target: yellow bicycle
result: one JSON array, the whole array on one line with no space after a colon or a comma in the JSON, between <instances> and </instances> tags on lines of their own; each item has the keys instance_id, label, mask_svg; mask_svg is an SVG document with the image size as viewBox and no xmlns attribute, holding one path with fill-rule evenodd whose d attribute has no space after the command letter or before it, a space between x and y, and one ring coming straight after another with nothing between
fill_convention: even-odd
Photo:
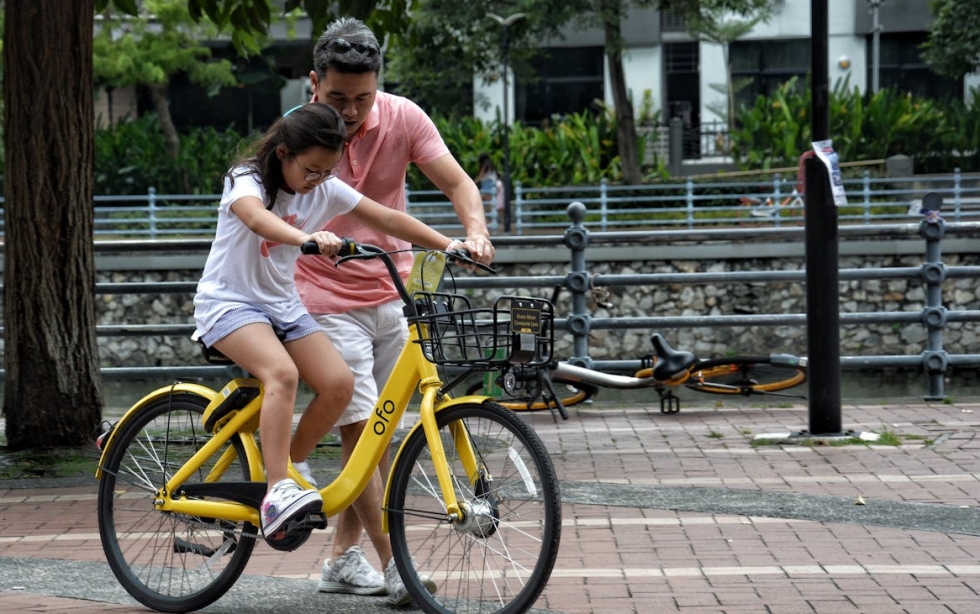
<instances>
[{"instance_id":1,"label":"yellow bicycle","mask_svg":"<svg viewBox=\"0 0 980 614\"><path fill-rule=\"evenodd\" d=\"M497 371L484 374L482 380L467 386L467 394L492 393L501 405L516 412L550 410L567 419L566 408L589 400L602 388L627 390L652 389L658 393L661 413L676 414L681 410L681 399L673 393L673 389L682 386L688 389L712 394L734 396L773 395L805 399L802 395L782 392L805 383L807 375L807 358L788 354L742 355L702 360L691 352L672 348L660 334L655 333L650 337L654 352L641 358L641 369L631 375L608 373L562 361L553 361L546 365L511 364L503 366Z\"/></svg>"},{"instance_id":2,"label":"yellow bicycle","mask_svg":"<svg viewBox=\"0 0 980 614\"><path fill-rule=\"evenodd\" d=\"M437 292L448 257L474 265L465 252L424 252L417 255L408 290L387 253L377 247L348 241L341 260L381 258L406 304L410 336L350 460L336 479L321 489L323 509L307 518L306 529L271 546L290 551L305 543L314 527L326 528L326 519L347 507L360 495L388 445L416 390L421 393L418 422L410 429L393 460L384 496L384 527L390 534L395 562L407 589L424 613L480 612L506 614L528 611L546 585L557 557L561 530L561 502L558 482L548 451L531 427L511 411L485 396L451 398L440 374L445 365L493 369L506 362L536 363L549 358L554 341L553 314L548 301L500 296L491 309L472 309L464 296ZM200 609L221 597L241 576L259 534L259 507L267 485L256 435L263 392L260 381L242 376L218 390L182 381L153 391L138 402L98 440L103 453L99 464L98 520L103 549L114 575L135 599L154 610L174 613ZM288 475L304 486L309 486L291 465ZM425 590L424 577L437 582L436 593Z\"/></svg>"}]
</instances>

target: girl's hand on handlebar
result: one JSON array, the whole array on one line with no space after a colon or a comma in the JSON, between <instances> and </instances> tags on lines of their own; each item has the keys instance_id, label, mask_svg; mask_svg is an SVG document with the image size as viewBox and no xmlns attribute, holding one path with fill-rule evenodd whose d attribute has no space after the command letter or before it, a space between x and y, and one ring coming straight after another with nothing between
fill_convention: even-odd
<instances>
[{"instance_id":1,"label":"girl's hand on handlebar","mask_svg":"<svg viewBox=\"0 0 980 614\"><path fill-rule=\"evenodd\" d=\"M336 256L339 252L344 244L343 240L331 232L327 231L318 231L311 234L304 240L302 248L304 254L317 253L329 257ZM318 249L313 252L309 243L314 243Z\"/></svg>"}]
</instances>

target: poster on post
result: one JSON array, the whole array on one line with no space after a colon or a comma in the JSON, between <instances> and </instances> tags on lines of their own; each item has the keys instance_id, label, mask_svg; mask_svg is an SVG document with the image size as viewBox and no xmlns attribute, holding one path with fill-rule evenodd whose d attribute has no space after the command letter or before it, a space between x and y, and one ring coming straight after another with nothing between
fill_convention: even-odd
<instances>
[{"instance_id":1,"label":"poster on post","mask_svg":"<svg viewBox=\"0 0 980 614\"><path fill-rule=\"evenodd\" d=\"M813 149L816 155L823 163L827 168L830 179L831 187L835 205L839 207L847 204L847 199L843 183L838 156L833 149L832 140L828 140L816 141L812 143Z\"/></svg>"}]
</instances>

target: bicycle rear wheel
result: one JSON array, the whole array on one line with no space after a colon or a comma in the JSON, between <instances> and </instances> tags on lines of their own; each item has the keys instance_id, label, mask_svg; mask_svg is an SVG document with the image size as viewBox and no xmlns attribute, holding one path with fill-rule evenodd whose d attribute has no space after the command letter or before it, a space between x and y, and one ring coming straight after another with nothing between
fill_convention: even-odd
<instances>
[{"instance_id":1,"label":"bicycle rear wheel","mask_svg":"<svg viewBox=\"0 0 980 614\"><path fill-rule=\"evenodd\" d=\"M742 395L761 394L789 389L806 381L806 368L802 361L793 357L780 357L775 359L771 356L746 356L714 359L702 361L692 369L691 376L685 383L687 388L714 394Z\"/></svg>"},{"instance_id":2,"label":"bicycle rear wheel","mask_svg":"<svg viewBox=\"0 0 980 614\"><path fill-rule=\"evenodd\" d=\"M210 401L194 393L180 392L151 402L124 424L114 438L103 471L98 494L98 521L104 551L111 569L124 588L138 601L152 609L165 612L184 612L202 608L218 599L233 585L244 569L253 549L257 530L252 524L161 512L154 508L154 500L165 483L210 437L201 424L201 416ZM211 459L224 463L209 476L209 467L204 467L189 480L187 484L222 479L241 481L250 479L244 448L237 436Z\"/></svg>"},{"instance_id":3,"label":"bicycle rear wheel","mask_svg":"<svg viewBox=\"0 0 980 614\"><path fill-rule=\"evenodd\" d=\"M416 429L401 448L393 469L387 512L394 557L409 592L424 612L435 613L475 612L505 614L523 612L532 606L548 581L557 556L561 529L561 502L557 478L547 450L532 428L517 416L492 401L450 407L436 414L440 435L464 517L456 520L448 517L423 429ZM466 447L457 445L458 440L468 442L477 459L478 473L470 477L460 460ZM433 595L424 590L423 579L434 580L438 588Z\"/></svg>"}]
</instances>

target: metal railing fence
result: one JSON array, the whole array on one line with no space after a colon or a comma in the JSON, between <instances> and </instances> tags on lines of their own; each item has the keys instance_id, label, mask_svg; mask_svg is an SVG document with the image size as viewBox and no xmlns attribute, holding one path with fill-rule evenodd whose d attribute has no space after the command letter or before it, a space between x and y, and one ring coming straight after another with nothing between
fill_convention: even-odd
<instances>
[{"instance_id":1,"label":"metal railing fence","mask_svg":"<svg viewBox=\"0 0 980 614\"><path fill-rule=\"evenodd\" d=\"M674 230L590 232L578 221L562 235L503 237L501 246L564 246L570 249L570 266L567 275L474 277L457 277L456 284L460 290L527 289L563 287L572 293L571 311L556 320L556 328L574 336L572 362L608 371L632 371L639 368L639 358L594 361L588 356L589 331L601 329L660 329L701 327L806 325L805 313L789 313L593 318L587 308L586 294L596 287L674 284L769 283L806 280L804 270L771 270L715 273L709 272L655 274L590 274L587 262L588 249L599 246L669 245L684 242L725 240L730 242L781 241L800 243L806 231L801 227L734 229L703 228ZM926 399L938 399L943 397L943 373L950 367L980 367L980 354L948 354L943 346L943 331L948 323L980 322L980 309L947 309L942 303L941 287L946 280L967 278L980 280L980 266L946 266L941 259L940 242L948 236L980 237L980 221L947 223L938 217L916 223L841 226L838 233L842 241L876 239L901 240L919 238L924 240L923 265L914 267L840 269L839 280L919 279L927 289L927 304L920 312L896 311L841 313L841 327L874 324L922 324L929 332L919 354L880 356L841 356L842 368L921 367L929 379ZM96 252L149 253L169 251L207 251L211 241L194 239L174 241L97 241ZM228 372L227 367L173 367L103 368L105 376L116 378L187 376L219 376ZM193 293L197 282L97 283L96 294ZM190 336L193 324L99 325L98 336Z\"/></svg>"},{"instance_id":2,"label":"metal railing fence","mask_svg":"<svg viewBox=\"0 0 980 614\"><path fill-rule=\"evenodd\" d=\"M538 188L515 184L512 205L512 231L517 235L531 235L563 231L569 222L564 208L571 200L583 203L588 209L586 223L599 231L713 227L774 227L802 225L804 216L804 202L795 191L795 178L777 174L767 181L696 181L690 178L682 182L624 186L601 182L597 185ZM845 181L849 204L839 210L840 223L869 225L916 221L922 196L928 192L938 192L945 200L944 218L952 222L980 219L980 181L963 176L958 170L950 174L891 178L874 177L869 173ZM164 239L175 238L214 237L218 195L159 194L151 187L145 195L95 196L95 235L98 240L133 238ZM407 209L413 216L442 231L457 235L462 230L449 201L438 191L407 191ZM487 215L491 230L497 228L497 210L488 206ZM0 209L0 237L4 227L3 213Z\"/></svg>"}]
</instances>

